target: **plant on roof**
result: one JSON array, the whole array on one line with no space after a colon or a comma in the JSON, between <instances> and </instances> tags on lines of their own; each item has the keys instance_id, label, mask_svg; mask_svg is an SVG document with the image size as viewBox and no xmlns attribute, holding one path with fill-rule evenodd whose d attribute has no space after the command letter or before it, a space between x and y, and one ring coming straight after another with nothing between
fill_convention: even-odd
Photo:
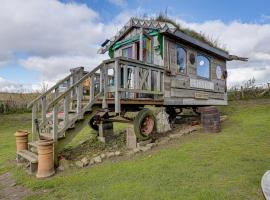
<instances>
[{"instance_id":1,"label":"plant on roof","mask_svg":"<svg viewBox=\"0 0 270 200\"><path fill-rule=\"evenodd\" d=\"M169 23L176 27L177 30L182 32L192 37L213 47L228 53L228 51L224 45L221 45L217 38L216 39L205 34L201 32L199 33L195 31L188 28L185 28L175 20L168 17L161 13L156 17L151 19L156 21Z\"/></svg>"}]
</instances>

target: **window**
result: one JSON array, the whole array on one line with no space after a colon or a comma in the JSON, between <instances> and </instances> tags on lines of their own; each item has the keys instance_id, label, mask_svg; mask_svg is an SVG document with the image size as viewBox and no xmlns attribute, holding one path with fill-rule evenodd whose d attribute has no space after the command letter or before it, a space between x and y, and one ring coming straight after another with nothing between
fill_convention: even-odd
<instances>
[{"instance_id":1,"label":"window","mask_svg":"<svg viewBox=\"0 0 270 200\"><path fill-rule=\"evenodd\" d=\"M122 56L126 57L127 58L132 58L132 47L127 47L129 48L124 48L122 51Z\"/></svg>"},{"instance_id":2,"label":"window","mask_svg":"<svg viewBox=\"0 0 270 200\"><path fill-rule=\"evenodd\" d=\"M177 61L178 71L181 73L185 73L186 67L186 53L185 48L184 50L181 46L177 46Z\"/></svg>"},{"instance_id":3,"label":"window","mask_svg":"<svg viewBox=\"0 0 270 200\"><path fill-rule=\"evenodd\" d=\"M151 63L151 40L147 38L144 38L143 41L143 61L146 63Z\"/></svg>"},{"instance_id":4,"label":"window","mask_svg":"<svg viewBox=\"0 0 270 200\"><path fill-rule=\"evenodd\" d=\"M196 58L197 64L197 75L204 78L208 78L209 80L210 76L209 74L210 70L210 62L208 58L202 55L197 55L197 60Z\"/></svg>"}]
</instances>

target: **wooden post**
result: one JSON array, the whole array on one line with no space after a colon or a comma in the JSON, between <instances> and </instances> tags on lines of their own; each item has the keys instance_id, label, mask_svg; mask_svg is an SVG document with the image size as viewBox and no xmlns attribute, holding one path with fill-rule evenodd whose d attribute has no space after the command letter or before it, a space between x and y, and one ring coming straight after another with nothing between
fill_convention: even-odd
<instances>
[{"instance_id":1,"label":"wooden post","mask_svg":"<svg viewBox=\"0 0 270 200\"><path fill-rule=\"evenodd\" d=\"M121 109L120 106L120 102L119 89L120 83L119 78L120 80L119 71L119 60L115 60L115 64L114 68L115 72L115 78L114 76L115 82L115 113L120 113Z\"/></svg>"},{"instance_id":2,"label":"wooden post","mask_svg":"<svg viewBox=\"0 0 270 200\"><path fill-rule=\"evenodd\" d=\"M103 109L108 108L107 101L106 102L107 96L107 79L108 71L105 65L103 67L103 83L102 81L103 85L102 83L103 87L103 93L104 91L103 96L102 107Z\"/></svg>"},{"instance_id":3,"label":"wooden post","mask_svg":"<svg viewBox=\"0 0 270 200\"><path fill-rule=\"evenodd\" d=\"M152 71L150 68L148 71L148 81L147 79L148 83L148 90L152 91L150 90L152 90L151 85L152 79L151 81Z\"/></svg>"},{"instance_id":4,"label":"wooden post","mask_svg":"<svg viewBox=\"0 0 270 200\"><path fill-rule=\"evenodd\" d=\"M103 79L104 73L103 75L104 71L103 73L103 67L101 67L100 70L100 81L99 79L100 83L100 92L104 91L103 90Z\"/></svg>"},{"instance_id":5,"label":"wooden post","mask_svg":"<svg viewBox=\"0 0 270 200\"><path fill-rule=\"evenodd\" d=\"M37 103L33 104L32 111L32 141L33 143L36 139L36 135L37 129L36 131L36 126L35 119L36 121L36 116L37 112L36 114L37 108L36 107L37 105L35 104Z\"/></svg>"},{"instance_id":6,"label":"wooden post","mask_svg":"<svg viewBox=\"0 0 270 200\"><path fill-rule=\"evenodd\" d=\"M58 106L57 104L53 106L53 128L52 126L53 132L53 140L56 142L58 139ZM55 99L58 96L59 92L59 88L56 88L55 91Z\"/></svg>"},{"instance_id":7,"label":"wooden post","mask_svg":"<svg viewBox=\"0 0 270 200\"><path fill-rule=\"evenodd\" d=\"M124 84L123 85L124 89L128 89L128 66L127 65L123 65L123 71L124 75L123 73L124 79L123 80ZM124 98L128 98L128 92L125 92L124 94Z\"/></svg>"},{"instance_id":8,"label":"wooden post","mask_svg":"<svg viewBox=\"0 0 270 200\"><path fill-rule=\"evenodd\" d=\"M76 111L78 115L81 111L81 105L82 95L81 91L82 85L84 83L80 83L76 88L77 98L77 108Z\"/></svg>"},{"instance_id":9,"label":"wooden post","mask_svg":"<svg viewBox=\"0 0 270 200\"><path fill-rule=\"evenodd\" d=\"M93 101L95 96L94 92L95 94L94 88L95 90L95 77L93 74L90 78L90 87L89 92L90 90L89 94L90 92L89 96L90 94L89 102Z\"/></svg>"},{"instance_id":10,"label":"wooden post","mask_svg":"<svg viewBox=\"0 0 270 200\"><path fill-rule=\"evenodd\" d=\"M143 28L140 28L140 39L139 43L140 41L139 45L140 43L139 47L140 45L139 53L140 57L139 55L140 59L140 61L143 61Z\"/></svg>"},{"instance_id":11,"label":"wooden post","mask_svg":"<svg viewBox=\"0 0 270 200\"><path fill-rule=\"evenodd\" d=\"M68 114L69 116L69 109L70 95L69 94L65 96L64 99L64 125L65 127L68 123L69 119Z\"/></svg>"},{"instance_id":12,"label":"wooden post","mask_svg":"<svg viewBox=\"0 0 270 200\"><path fill-rule=\"evenodd\" d=\"M44 123L46 119L46 112L47 108L46 101L46 96L45 96L41 98L41 117L42 123Z\"/></svg>"},{"instance_id":13,"label":"wooden post","mask_svg":"<svg viewBox=\"0 0 270 200\"><path fill-rule=\"evenodd\" d=\"M161 80L161 74L160 70L158 70L157 79L157 91L160 92L161 90L161 83L162 85Z\"/></svg>"}]
</instances>

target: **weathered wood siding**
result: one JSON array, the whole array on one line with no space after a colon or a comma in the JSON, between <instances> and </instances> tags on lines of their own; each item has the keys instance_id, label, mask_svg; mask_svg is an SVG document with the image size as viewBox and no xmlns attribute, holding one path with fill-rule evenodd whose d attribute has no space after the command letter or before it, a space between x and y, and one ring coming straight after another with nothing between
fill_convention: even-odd
<instances>
[{"instance_id":1,"label":"weathered wood siding","mask_svg":"<svg viewBox=\"0 0 270 200\"><path fill-rule=\"evenodd\" d=\"M182 44L167 37L163 37L165 38L164 45L164 67L170 71L170 75L165 75L165 104L176 105L193 105L199 102L200 105L226 105L227 101L227 95L225 92L226 83L223 77L220 79L217 78L216 71L217 66L221 67L222 72L226 70L226 61L217 58L204 52L199 52L195 49L191 47ZM190 61L190 55L194 53L195 59L198 53L202 54L210 59L210 79L205 79L197 76L196 60L193 64ZM178 70L176 60L176 46L177 44L181 45L185 49L187 54L186 73L179 73Z\"/></svg>"}]
</instances>

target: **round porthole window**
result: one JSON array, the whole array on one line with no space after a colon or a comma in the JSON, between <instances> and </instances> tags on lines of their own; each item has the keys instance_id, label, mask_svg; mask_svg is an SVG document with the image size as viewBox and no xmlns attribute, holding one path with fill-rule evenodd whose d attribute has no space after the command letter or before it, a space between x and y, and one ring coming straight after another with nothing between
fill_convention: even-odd
<instances>
[{"instance_id":1,"label":"round porthole window","mask_svg":"<svg viewBox=\"0 0 270 200\"><path fill-rule=\"evenodd\" d=\"M216 73L217 79L221 79L222 75L222 71L221 66L218 65L216 68Z\"/></svg>"}]
</instances>

